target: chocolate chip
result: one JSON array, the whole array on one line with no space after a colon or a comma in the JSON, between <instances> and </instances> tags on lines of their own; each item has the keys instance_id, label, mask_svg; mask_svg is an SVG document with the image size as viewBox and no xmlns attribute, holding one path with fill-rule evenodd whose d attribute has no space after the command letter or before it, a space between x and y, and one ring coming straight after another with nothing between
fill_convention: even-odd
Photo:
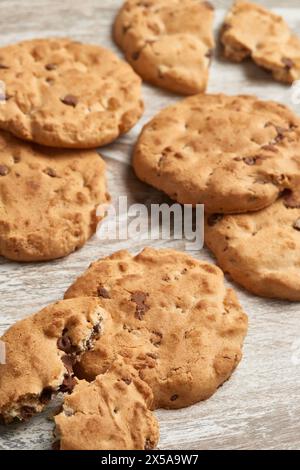
<instances>
[{"instance_id":1,"label":"chocolate chip","mask_svg":"<svg viewBox=\"0 0 300 470\"><path fill-rule=\"evenodd\" d=\"M76 96L69 94L71 95L67 95L63 98L61 98L61 102L66 105L74 107L78 104L78 98Z\"/></svg>"},{"instance_id":2,"label":"chocolate chip","mask_svg":"<svg viewBox=\"0 0 300 470\"><path fill-rule=\"evenodd\" d=\"M56 69L57 68L56 64L50 63L45 65L45 69L48 71L52 71Z\"/></svg>"},{"instance_id":3,"label":"chocolate chip","mask_svg":"<svg viewBox=\"0 0 300 470\"><path fill-rule=\"evenodd\" d=\"M74 361L72 357L67 355L63 356L62 355L61 359L65 367L69 374L71 374L73 373L73 369Z\"/></svg>"},{"instance_id":4,"label":"chocolate chip","mask_svg":"<svg viewBox=\"0 0 300 470\"><path fill-rule=\"evenodd\" d=\"M283 195L284 203L285 207L288 209L300 209L300 200L295 197L291 190L286 190Z\"/></svg>"},{"instance_id":5,"label":"chocolate chip","mask_svg":"<svg viewBox=\"0 0 300 470\"><path fill-rule=\"evenodd\" d=\"M9 67L5 65L0 63L0 69L5 70L9 69Z\"/></svg>"},{"instance_id":6,"label":"chocolate chip","mask_svg":"<svg viewBox=\"0 0 300 470\"><path fill-rule=\"evenodd\" d=\"M300 218L299 218L294 222L293 227L293 228L299 231L300 231Z\"/></svg>"},{"instance_id":7,"label":"chocolate chip","mask_svg":"<svg viewBox=\"0 0 300 470\"><path fill-rule=\"evenodd\" d=\"M51 400L53 391L51 387L45 387L40 395L39 399L40 403L45 404L46 404Z\"/></svg>"},{"instance_id":8,"label":"chocolate chip","mask_svg":"<svg viewBox=\"0 0 300 470\"><path fill-rule=\"evenodd\" d=\"M122 378L122 381L126 383L126 385L130 385L132 383L132 379L128 378Z\"/></svg>"},{"instance_id":9,"label":"chocolate chip","mask_svg":"<svg viewBox=\"0 0 300 470\"><path fill-rule=\"evenodd\" d=\"M154 331L152 331L153 336L155 336L150 339L151 343L156 347L159 347L161 344L163 336L160 332Z\"/></svg>"},{"instance_id":10,"label":"chocolate chip","mask_svg":"<svg viewBox=\"0 0 300 470\"><path fill-rule=\"evenodd\" d=\"M278 150L274 145L270 144L265 144L267 145L264 145L261 147L262 149L267 151L278 152Z\"/></svg>"},{"instance_id":11,"label":"chocolate chip","mask_svg":"<svg viewBox=\"0 0 300 470\"><path fill-rule=\"evenodd\" d=\"M35 408L34 408L30 406L22 406L21 410L20 411L21 418L24 420L30 419L36 412Z\"/></svg>"},{"instance_id":12,"label":"chocolate chip","mask_svg":"<svg viewBox=\"0 0 300 470\"><path fill-rule=\"evenodd\" d=\"M64 378L63 382L59 388L60 392L65 393L71 393L73 390L77 382L74 376L67 374L66 374Z\"/></svg>"},{"instance_id":13,"label":"chocolate chip","mask_svg":"<svg viewBox=\"0 0 300 470\"><path fill-rule=\"evenodd\" d=\"M51 168L46 168L44 171L44 173L51 177L53 177L53 178L57 176L57 174L55 170Z\"/></svg>"},{"instance_id":14,"label":"chocolate chip","mask_svg":"<svg viewBox=\"0 0 300 470\"><path fill-rule=\"evenodd\" d=\"M215 8L214 7L209 1L205 1L204 0L203 5L206 6L209 10L214 11Z\"/></svg>"},{"instance_id":15,"label":"chocolate chip","mask_svg":"<svg viewBox=\"0 0 300 470\"><path fill-rule=\"evenodd\" d=\"M210 60L213 56L214 49L213 51L213 49L209 49L205 55L205 57L209 58Z\"/></svg>"},{"instance_id":16,"label":"chocolate chip","mask_svg":"<svg viewBox=\"0 0 300 470\"><path fill-rule=\"evenodd\" d=\"M140 320L142 320L144 315L148 311L150 307L145 303L148 295L145 293L141 291L137 291L132 294L131 299L132 302L136 303L136 317Z\"/></svg>"},{"instance_id":17,"label":"chocolate chip","mask_svg":"<svg viewBox=\"0 0 300 470\"><path fill-rule=\"evenodd\" d=\"M286 69L289 70L295 65L292 59L285 57L284 56L281 60L283 64L284 64Z\"/></svg>"},{"instance_id":18,"label":"chocolate chip","mask_svg":"<svg viewBox=\"0 0 300 470\"><path fill-rule=\"evenodd\" d=\"M144 450L152 450L154 448L154 444L153 443L150 439L146 439L145 443Z\"/></svg>"},{"instance_id":19,"label":"chocolate chip","mask_svg":"<svg viewBox=\"0 0 300 470\"><path fill-rule=\"evenodd\" d=\"M172 396L171 396L170 400L172 401L176 401L178 399L178 395L176 394Z\"/></svg>"},{"instance_id":20,"label":"chocolate chip","mask_svg":"<svg viewBox=\"0 0 300 470\"><path fill-rule=\"evenodd\" d=\"M140 51L137 51L132 54L132 59L135 61L139 59L140 55Z\"/></svg>"},{"instance_id":21,"label":"chocolate chip","mask_svg":"<svg viewBox=\"0 0 300 470\"><path fill-rule=\"evenodd\" d=\"M73 347L70 339L67 334L67 329L63 330L62 337L59 338L57 342L57 347L68 354L72 352L73 352L74 348Z\"/></svg>"},{"instance_id":22,"label":"chocolate chip","mask_svg":"<svg viewBox=\"0 0 300 470\"><path fill-rule=\"evenodd\" d=\"M223 214L213 214L208 217L207 222L209 226L213 226L217 224L217 223L223 219Z\"/></svg>"},{"instance_id":23,"label":"chocolate chip","mask_svg":"<svg viewBox=\"0 0 300 470\"><path fill-rule=\"evenodd\" d=\"M250 166L252 166L256 164L257 158L258 157L247 157L243 158L243 160L245 163L246 164Z\"/></svg>"},{"instance_id":24,"label":"chocolate chip","mask_svg":"<svg viewBox=\"0 0 300 470\"><path fill-rule=\"evenodd\" d=\"M5 165L0 165L0 176L5 176L9 174L9 168Z\"/></svg>"},{"instance_id":25,"label":"chocolate chip","mask_svg":"<svg viewBox=\"0 0 300 470\"><path fill-rule=\"evenodd\" d=\"M102 297L106 299L110 299L111 298L109 293L105 288L101 286L102 287L99 287L97 291L97 295L100 297Z\"/></svg>"}]
</instances>

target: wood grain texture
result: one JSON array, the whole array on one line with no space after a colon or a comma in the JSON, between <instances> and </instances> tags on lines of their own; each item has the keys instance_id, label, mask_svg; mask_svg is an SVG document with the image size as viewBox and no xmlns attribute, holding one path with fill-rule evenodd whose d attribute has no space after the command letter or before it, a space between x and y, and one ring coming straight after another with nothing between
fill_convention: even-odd
<instances>
[{"instance_id":1,"label":"wood grain texture","mask_svg":"<svg viewBox=\"0 0 300 470\"><path fill-rule=\"evenodd\" d=\"M224 385L210 400L179 411L161 411L157 413L161 426L160 449L299 449L300 423L300 304L266 300L255 297L235 286L241 301L250 318L250 330L245 345L243 361L231 380ZM111 39L111 25L118 8L122 4L122 0L19 0L1 0L0 4L1 18L0 45L27 38L61 35L104 45L117 50ZM1 294L0 333L17 320L62 297L66 288L92 261L122 248L128 248L134 252L139 251L146 243L140 240L129 240L125 242L102 242L95 237L80 251L62 260L41 264L24 264L12 263L0 257L0 288ZM164 106L175 101L178 97L145 85L144 94L146 109L144 117L132 132L114 144L101 150L108 164L110 190L115 202L119 195L127 194L130 202L157 201L166 200L163 195L137 181L130 168L130 156L133 144L143 124ZM218 51L213 63L209 87L209 92L244 93L253 93L264 99L276 99L291 106L289 88L276 82L250 62L238 66L222 60ZM48 410L44 414L33 419L30 423L0 428L0 449L47 449L51 446L53 424L44 418L52 411ZM300 17L299 0L290 1L264 0L259 3L273 8L284 16L296 32L300 33ZM215 0L216 12L216 33L219 28L230 0ZM161 242L150 243L155 246L166 246L184 249L184 242ZM208 252L204 250L193 253L196 257L212 260Z\"/></svg>"}]
</instances>

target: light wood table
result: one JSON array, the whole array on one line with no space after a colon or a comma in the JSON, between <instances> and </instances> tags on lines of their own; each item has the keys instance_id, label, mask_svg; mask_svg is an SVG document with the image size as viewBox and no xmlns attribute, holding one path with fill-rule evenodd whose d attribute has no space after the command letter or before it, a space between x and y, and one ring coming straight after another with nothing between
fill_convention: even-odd
<instances>
[{"instance_id":1,"label":"light wood table","mask_svg":"<svg viewBox=\"0 0 300 470\"><path fill-rule=\"evenodd\" d=\"M161 426L160 449L300 449L300 311L299 304L260 299L237 288L242 303L250 318L250 329L244 349L244 359L232 379L223 386L210 400L179 411L157 411ZM47 36L70 36L79 40L100 44L117 50L111 39L111 25L121 0L2 0L0 4L1 18L0 44L4 45L23 39ZM142 241L102 242L94 238L80 251L62 260L40 264L16 264L0 258L0 288L1 294L0 333L17 320L62 297L65 290L76 277L94 260L125 247L137 253L144 245ZM128 194L130 201L139 202L164 200L162 195L136 180L130 168L130 156L133 145L143 124L164 106L175 101L179 97L145 85L143 90L146 106L145 116L131 133L114 144L101 150L108 164L109 188L115 201L119 195ZM244 93L253 93L264 99L275 99L290 105L290 87L276 83L266 74L250 62L240 65L228 63L219 56L213 61L209 87L209 92ZM45 419L50 410L26 424L0 427L0 449L47 449L51 446L53 424ZM259 3L273 8L284 16L300 36L300 15L299 0L264 0ZM231 1L225 0L213 0L216 9L216 33ZM155 246L166 246L184 249L183 242L151 242ZM197 257L212 260L208 251L192 253Z\"/></svg>"}]
</instances>

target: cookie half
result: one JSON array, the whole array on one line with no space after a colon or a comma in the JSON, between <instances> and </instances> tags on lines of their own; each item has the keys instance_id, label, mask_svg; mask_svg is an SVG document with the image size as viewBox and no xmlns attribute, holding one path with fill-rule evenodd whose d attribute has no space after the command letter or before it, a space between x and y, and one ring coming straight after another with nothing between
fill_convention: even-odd
<instances>
[{"instance_id":1,"label":"cookie half","mask_svg":"<svg viewBox=\"0 0 300 470\"><path fill-rule=\"evenodd\" d=\"M100 308L97 299L78 299L61 301L51 305L39 312L13 325L1 338L5 345L6 353L6 359L5 364L0 364L0 420L5 423L9 423L15 420L24 421L42 410L51 399L52 395L59 392L70 392L76 383L73 371L73 366L79 359L83 352L91 348L101 331L101 323L105 312Z\"/></svg>"},{"instance_id":2,"label":"cookie half","mask_svg":"<svg viewBox=\"0 0 300 470\"><path fill-rule=\"evenodd\" d=\"M163 191L170 197L183 204L205 204L206 212L237 213L259 210L273 203L284 189L292 189L298 186L300 173L300 120L292 111L280 104L271 101L263 102L252 96L229 96L221 95L199 95L191 97L163 110L145 126L137 142L133 158L133 166L138 177L143 181Z\"/></svg>"},{"instance_id":3,"label":"cookie half","mask_svg":"<svg viewBox=\"0 0 300 470\"><path fill-rule=\"evenodd\" d=\"M141 98L141 81L128 64L120 60L110 51L98 46L83 44L68 39L56 38L26 41L11 46L0 48L0 79L4 82L6 89L6 101L0 105L0 128L11 132L20 138L53 147L76 148L93 148L107 144L115 140L119 135L128 132L141 116L143 109Z\"/></svg>"},{"instance_id":4,"label":"cookie half","mask_svg":"<svg viewBox=\"0 0 300 470\"><path fill-rule=\"evenodd\" d=\"M106 191L105 165L103 159L94 151L88 151L56 150L22 142L6 132L0 131L0 255L16 261L43 261L63 257L84 245L96 230L98 219L96 215L96 209L99 204L106 203L108 198Z\"/></svg>"},{"instance_id":5,"label":"cookie half","mask_svg":"<svg viewBox=\"0 0 300 470\"><path fill-rule=\"evenodd\" d=\"M153 397L151 390L147 384L139 378L135 370L129 365L120 360L116 360L108 371L104 374L99 376L91 383L84 381L79 381L71 394L65 397L62 412L55 417L56 428L55 434L58 439L55 444L55 449L66 450L150 450L156 447L159 437L159 427L156 419L149 409L152 405Z\"/></svg>"},{"instance_id":6,"label":"cookie half","mask_svg":"<svg viewBox=\"0 0 300 470\"><path fill-rule=\"evenodd\" d=\"M138 74L145 80L163 88L176 92L189 95L205 91L207 84L210 64L214 45L213 30L214 7L208 2L200 2L196 0L130 0L125 2L116 19L114 29L114 36L116 42L124 52L127 60Z\"/></svg>"},{"instance_id":7,"label":"cookie half","mask_svg":"<svg viewBox=\"0 0 300 470\"><path fill-rule=\"evenodd\" d=\"M279 199L268 208L251 214L233 215L222 216L217 214L208 216L206 221L205 236L206 243L215 255L219 264L224 271L228 272L233 279L251 292L259 296L296 301L300 301L300 198L290 195Z\"/></svg>"},{"instance_id":8,"label":"cookie half","mask_svg":"<svg viewBox=\"0 0 300 470\"><path fill-rule=\"evenodd\" d=\"M179 408L187 406L210 397L222 383L228 379L242 358L242 345L247 329L247 319L233 291L225 287L222 271L210 264L196 260L185 254L172 250L158 250L147 248L137 256L133 256L124 250L95 263L70 287L65 296L69 298L80 296L98 296L104 309L109 314L103 324L103 332L93 351L84 355L76 370L79 377L91 380L108 369L119 354L131 362L139 372L140 378L146 381L154 392L154 408Z\"/></svg>"},{"instance_id":9,"label":"cookie half","mask_svg":"<svg viewBox=\"0 0 300 470\"><path fill-rule=\"evenodd\" d=\"M238 0L234 4L225 21L221 35L221 40L224 46L224 53L226 57L235 62L239 62L250 56L256 64L272 72L273 77L277 80L288 83L292 83L300 77L300 39L291 30L282 17L271 12L259 5L245 1Z\"/></svg>"}]
</instances>

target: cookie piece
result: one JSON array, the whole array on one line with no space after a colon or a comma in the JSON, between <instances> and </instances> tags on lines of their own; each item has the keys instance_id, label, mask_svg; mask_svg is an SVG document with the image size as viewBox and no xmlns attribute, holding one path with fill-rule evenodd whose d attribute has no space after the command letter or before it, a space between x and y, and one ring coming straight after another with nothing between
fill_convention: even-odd
<instances>
[{"instance_id":1,"label":"cookie piece","mask_svg":"<svg viewBox=\"0 0 300 470\"><path fill-rule=\"evenodd\" d=\"M143 109L141 98L141 81L128 64L120 60L110 51L95 45L89 45L61 38L26 41L7 47L0 48L0 79L6 84L6 102L0 106L0 128L11 132L20 138L53 147L76 148L95 148L112 142L122 134L128 132L141 116Z\"/></svg>"},{"instance_id":2,"label":"cookie piece","mask_svg":"<svg viewBox=\"0 0 300 470\"><path fill-rule=\"evenodd\" d=\"M70 150L56 150L44 147L28 144L17 139L4 131L0 131L0 255L16 261L40 261L53 259L65 256L84 245L96 230L98 219L96 215L96 208L99 204L107 202L108 196L106 192L105 165L100 156L94 151L85 151L77 152Z\"/></svg>"},{"instance_id":3,"label":"cookie piece","mask_svg":"<svg viewBox=\"0 0 300 470\"><path fill-rule=\"evenodd\" d=\"M145 80L160 87L176 92L189 95L202 92L206 89L214 42L212 24L213 26L214 7L208 2L200 2L196 0L130 0L125 2L116 19L114 29L115 41L124 52L127 60L138 74Z\"/></svg>"},{"instance_id":4,"label":"cookie piece","mask_svg":"<svg viewBox=\"0 0 300 470\"><path fill-rule=\"evenodd\" d=\"M221 95L199 95L188 98L162 111L144 127L136 146L133 159L133 166L138 177L143 181L163 191L173 199L184 204L194 204L203 203L207 212L236 213L259 210L271 204L279 195L282 190L297 187L300 174L300 119L282 105L271 101L263 102L252 96L229 96Z\"/></svg>"},{"instance_id":5,"label":"cookie piece","mask_svg":"<svg viewBox=\"0 0 300 470\"><path fill-rule=\"evenodd\" d=\"M159 427L156 419L149 409L152 405L153 397L151 390L147 384L139 378L135 370L121 360L117 360L106 373L97 377L94 382L80 381L75 387L71 395L65 397L62 413L55 417L56 428L55 434L58 439L54 447L63 450L150 450L156 447L159 437Z\"/></svg>"},{"instance_id":6,"label":"cookie piece","mask_svg":"<svg viewBox=\"0 0 300 470\"><path fill-rule=\"evenodd\" d=\"M110 367L117 355L127 358L139 372L140 378L146 381L154 392L154 408L179 408L187 406L210 397L222 383L228 379L240 361L242 354L242 344L247 328L247 318L241 308L233 291L225 287L222 272L216 267L205 262L196 260L183 253L172 250L158 250L147 248L136 257L124 250L95 263L67 291L65 298L81 296L98 296L104 309L109 313L103 325L103 332L93 351L84 355L76 371L79 377L91 380L99 374L103 373Z\"/></svg>"},{"instance_id":7,"label":"cookie piece","mask_svg":"<svg viewBox=\"0 0 300 470\"><path fill-rule=\"evenodd\" d=\"M251 214L221 216L217 214L208 216L206 221L205 238L207 245L215 255L220 266L238 283L250 291L260 296L295 301L300 301L300 276L299 272L300 262L300 195L297 199L293 195L281 198L268 208Z\"/></svg>"},{"instance_id":8,"label":"cookie piece","mask_svg":"<svg viewBox=\"0 0 300 470\"><path fill-rule=\"evenodd\" d=\"M282 82L291 83L300 78L300 38L296 37L282 17L275 14L256 4L240 0L235 2L225 21L221 35L221 40L224 46L224 56L235 62L240 62L246 58L251 57L256 64L272 72L273 77L277 80Z\"/></svg>"},{"instance_id":9,"label":"cookie piece","mask_svg":"<svg viewBox=\"0 0 300 470\"><path fill-rule=\"evenodd\" d=\"M6 353L5 364L0 364L0 420L6 424L16 420L24 421L42 410L50 400L52 395L59 392L71 392L76 382L73 371L73 366L83 353L91 348L101 332L101 323L105 312L100 307L97 299L78 299L61 301L49 306L38 313L18 322L9 329L1 339L5 343Z\"/></svg>"}]
</instances>

